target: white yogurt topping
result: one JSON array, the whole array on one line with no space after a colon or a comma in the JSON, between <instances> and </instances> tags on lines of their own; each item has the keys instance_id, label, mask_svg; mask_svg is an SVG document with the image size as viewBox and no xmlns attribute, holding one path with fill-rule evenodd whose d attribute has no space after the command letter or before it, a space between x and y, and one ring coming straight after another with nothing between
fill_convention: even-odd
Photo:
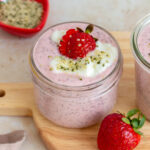
<instances>
[{"instance_id":1,"label":"white yogurt topping","mask_svg":"<svg viewBox=\"0 0 150 150\"><path fill-rule=\"evenodd\" d=\"M87 56L81 59L76 59L78 60L71 59L64 56L58 56L51 58L50 65L50 70L55 72L56 73L65 73L72 74L80 76L89 77L93 77L104 71L110 66L113 64L117 57L117 51L116 47L115 47L110 44L104 43L99 42L101 41L97 41L95 50L92 51L87 54ZM58 44L61 38L65 33L65 31L55 31L52 36L52 40Z\"/></svg>"},{"instance_id":2,"label":"white yogurt topping","mask_svg":"<svg viewBox=\"0 0 150 150\"><path fill-rule=\"evenodd\" d=\"M51 37L51 38L55 43L59 44L60 40L61 40L62 36L66 34L66 30L64 30L56 31L58 30L54 31Z\"/></svg>"}]
</instances>

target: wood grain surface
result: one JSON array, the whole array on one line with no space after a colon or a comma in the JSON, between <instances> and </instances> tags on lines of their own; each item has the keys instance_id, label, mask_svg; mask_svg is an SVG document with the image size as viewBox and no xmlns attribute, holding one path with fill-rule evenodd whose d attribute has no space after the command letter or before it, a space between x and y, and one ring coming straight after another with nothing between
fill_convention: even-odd
<instances>
[{"instance_id":1,"label":"wood grain surface","mask_svg":"<svg viewBox=\"0 0 150 150\"><path fill-rule=\"evenodd\" d=\"M43 117L39 112L34 102L33 87L31 83L0 83L0 90L5 90L5 96L0 97L0 115L17 116L29 116L33 117L35 124L38 129L41 136L46 145L49 150L97 150L97 142L96 144L97 133L99 128L99 124L88 128L80 129L69 129L60 127L52 123ZM119 43L123 54L124 60L124 66L123 75L120 82L119 87L118 100L113 111L117 111L118 110L122 112L126 112L131 109L136 107L135 102L135 87L134 66L134 62L132 54L131 54L129 38L130 38L130 33L126 32L111 32L115 36ZM150 150L150 123L146 121L146 123L142 130L144 133L144 137L143 135L140 145L135 150Z\"/></svg>"}]
</instances>

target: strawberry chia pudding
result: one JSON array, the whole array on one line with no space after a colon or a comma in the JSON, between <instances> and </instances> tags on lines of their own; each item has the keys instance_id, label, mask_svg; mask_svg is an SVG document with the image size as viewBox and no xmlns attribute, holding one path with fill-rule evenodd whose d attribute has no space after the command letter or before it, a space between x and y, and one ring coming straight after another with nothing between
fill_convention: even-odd
<instances>
[{"instance_id":1,"label":"strawberry chia pudding","mask_svg":"<svg viewBox=\"0 0 150 150\"><path fill-rule=\"evenodd\" d=\"M149 121L150 119L150 79L150 15L149 15L140 20L133 32L131 40L131 44L134 56L135 56L135 62L136 80L136 94L137 104L139 108L142 112L146 116Z\"/></svg>"},{"instance_id":2,"label":"strawberry chia pudding","mask_svg":"<svg viewBox=\"0 0 150 150\"><path fill-rule=\"evenodd\" d=\"M102 120L112 109L116 101L117 95L118 82L120 78L122 71L122 55L119 47L117 43L113 37L104 29L95 25L89 25L88 23L78 22L67 22L50 27L39 39L36 43L30 54L30 63L32 74L34 86L35 96L36 102L41 113L48 119L58 125L71 128L81 128L85 127L90 126Z\"/></svg>"}]
</instances>

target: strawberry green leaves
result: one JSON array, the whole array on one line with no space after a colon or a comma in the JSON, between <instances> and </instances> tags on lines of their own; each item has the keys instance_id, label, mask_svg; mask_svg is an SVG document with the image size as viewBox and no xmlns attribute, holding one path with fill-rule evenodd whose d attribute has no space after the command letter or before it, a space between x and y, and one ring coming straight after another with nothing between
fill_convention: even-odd
<instances>
[{"instance_id":1,"label":"strawberry green leaves","mask_svg":"<svg viewBox=\"0 0 150 150\"><path fill-rule=\"evenodd\" d=\"M80 28L79 27L75 28L80 32L86 32L85 33L89 34L93 31L94 27L92 24L90 24L86 27L85 31L84 31Z\"/></svg>"},{"instance_id":2,"label":"strawberry green leaves","mask_svg":"<svg viewBox=\"0 0 150 150\"><path fill-rule=\"evenodd\" d=\"M142 128L144 124L146 119L144 115L142 115L142 118L139 118L139 124L138 128Z\"/></svg>"},{"instance_id":3,"label":"strawberry green leaves","mask_svg":"<svg viewBox=\"0 0 150 150\"><path fill-rule=\"evenodd\" d=\"M84 32L81 28L77 27L76 29L80 32Z\"/></svg>"},{"instance_id":4,"label":"strawberry green leaves","mask_svg":"<svg viewBox=\"0 0 150 150\"><path fill-rule=\"evenodd\" d=\"M123 116L122 121L128 124L130 124L130 120L128 118L124 117Z\"/></svg>"},{"instance_id":5,"label":"strawberry green leaves","mask_svg":"<svg viewBox=\"0 0 150 150\"><path fill-rule=\"evenodd\" d=\"M88 34L92 32L94 27L92 26L94 25L90 24L86 27L85 32L86 33Z\"/></svg>"},{"instance_id":6,"label":"strawberry green leaves","mask_svg":"<svg viewBox=\"0 0 150 150\"><path fill-rule=\"evenodd\" d=\"M77 27L76 29L80 32L83 32L89 34L93 31L94 27L93 24L89 24L86 28L84 32L81 28ZM98 39L92 36L96 43L98 40Z\"/></svg>"},{"instance_id":7,"label":"strawberry green leaves","mask_svg":"<svg viewBox=\"0 0 150 150\"><path fill-rule=\"evenodd\" d=\"M98 39L94 37L95 42L99 41L98 40Z\"/></svg>"},{"instance_id":8,"label":"strawberry green leaves","mask_svg":"<svg viewBox=\"0 0 150 150\"><path fill-rule=\"evenodd\" d=\"M144 124L146 119L144 115L137 109L132 109L134 110L130 110L125 117L122 118L122 121L127 124L131 125L134 131L139 134L142 135L143 133L138 130L138 129L142 128ZM136 115L137 113L138 117L137 118L133 117L135 118L132 117Z\"/></svg>"},{"instance_id":9,"label":"strawberry green leaves","mask_svg":"<svg viewBox=\"0 0 150 150\"><path fill-rule=\"evenodd\" d=\"M142 135L144 134L140 131L134 128L133 129L137 134Z\"/></svg>"},{"instance_id":10,"label":"strawberry green leaves","mask_svg":"<svg viewBox=\"0 0 150 150\"><path fill-rule=\"evenodd\" d=\"M139 120L137 118L133 118L131 121L131 126L132 124L133 128L138 128L139 124Z\"/></svg>"},{"instance_id":11,"label":"strawberry green leaves","mask_svg":"<svg viewBox=\"0 0 150 150\"><path fill-rule=\"evenodd\" d=\"M140 111L137 109L132 109L134 110L130 110L127 114L127 116L128 118L133 116L134 115L138 112Z\"/></svg>"}]
</instances>

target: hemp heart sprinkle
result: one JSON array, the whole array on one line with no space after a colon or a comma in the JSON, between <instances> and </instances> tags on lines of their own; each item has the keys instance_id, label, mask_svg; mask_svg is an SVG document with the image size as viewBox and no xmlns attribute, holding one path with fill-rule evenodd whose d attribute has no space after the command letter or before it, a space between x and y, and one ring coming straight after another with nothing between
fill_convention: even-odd
<instances>
[{"instance_id":1,"label":"hemp heart sprinkle","mask_svg":"<svg viewBox=\"0 0 150 150\"><path fill-rule=\"evenodd\" d=\"M28 29L36 27L38 25L39 25L42 15L43 11L43 5L33 0L8 0L5 2L0 2L0 21L6 24L13 26L22 28L26 28Z\"/></svg>"},{"instance_id":2,"label":"hemp heart sprinkle","mask_svg":"<svg viewBox=\"0 0 150 150\"><path fill-rule=\"evenodd\" d=\"M79 70L83 70L86 69L87 65L91 63L90 62L94 63L95 64L101 65L101 60L105 58L108 58L105 63L108 63L109 62L109 58L110 56L107 52L103 51L96 50L95 49L94 54L95 55L87 56L84 58L83 59L79 58L77 60L69 59L63 56L58 56L53 59L57 59L58 62L56 66L57 68L57 70L61 70L65 71L74 72ZM103 62L102 67L106 66L105 65ZM51 69L49 70L53 70L52 67L50 67Z\"/></svg>"}]
</instances>

